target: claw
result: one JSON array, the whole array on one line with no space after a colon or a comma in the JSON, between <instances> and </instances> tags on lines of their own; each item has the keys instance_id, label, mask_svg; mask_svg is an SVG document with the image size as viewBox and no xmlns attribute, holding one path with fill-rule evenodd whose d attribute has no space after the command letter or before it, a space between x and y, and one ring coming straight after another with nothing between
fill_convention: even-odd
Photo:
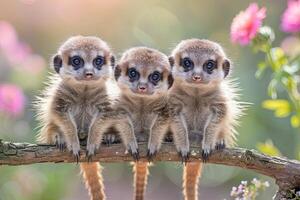
<instances>
[{"instance_id":1,"label":"claw","mask_svg":"<svg viewBox=\"0 0 300 200\"><path fill-rule=\"evenodd\" d=\"M64 151L66 147L66 144L65 143L61 143L59 146L60 151Z\"/></svg>"},{"instance_id":2,"label":"claw","mask_svg":"<svg viewBox=\"0 0 300 200\"><path fill-rule=\"evenodd\" d=\"M221 141L217 143L216 144L215 149L217 150L221 150L227 147L226 146L226 145L224 140Z\"/></svg>"},{"instance_id":3,"label":"claw","mask_svg":"<svg viewBox=\"0 0 300 200\"><path fill-rule=\"evenodd\" d=\"M89 164L91 161L92 163L92 158L93 156L92 155L88 155L87 159Z\"/></svg>"},{"instance_id":4,"label":"claw","mask_svg":"<svg viewBox=\"0 0 300 200\"><path fill-rule=\"evenodd\" d=\"M154 161L153 160L153 159L156 155L157 151L152 151L149 149L148 148L147 155L148 161L149 163Z\"/></svg>"},{"instance_id":5,"label":"claw","mask_svg":"<svg viewBox=\"0 0 300 200\"><path fill-rule=\"evenodd\" d=\"M129 154L130 153L136 163L140 158L138 149L134 152L130 149L128 149Z\"/></svg>"},{"instance_id":6,"label":"claw","mask_svg":"<svg viewBox=\"0 0 300 200\"><path fill-rule=\"evenodd\" d=\"M80 157L80 152L74 153L76 152L73 152L74 158L75 159L77 164L79 163Z\"/></svg>"},{"instance_id":7,"label":"claw","mask_svg":"<svg viewBox=\"0 0 300 200\"><path fill-rule=\"evenodd\" d=\"M112 146L111 145L117 142L116 137L114 134L106 134L103 139L104 143L108 146Z\"/></svg>"},{"instance_id":8,"label":"claw","mask_svg":"<svg viewBox=\"0 0 300 200\"><path fill-rule=\"evenodd\" d=\"M205 164L207 162L211 153L211 150L209 149L206 149L202 150L202 160Z\"/></svg>"},{"instance_id":9,"label":"claw","mask_svg":"<svg viewBox=\"0 0 300 200\"><path fill-rule=\"evenodd\" d=\"M183 164L187 165L185 164L188 162L190 155L189 151L188 153L187 151L186 153L181 151L179 152L178 153L181 158L182 165Z\"/></svg>"}]
</instances>

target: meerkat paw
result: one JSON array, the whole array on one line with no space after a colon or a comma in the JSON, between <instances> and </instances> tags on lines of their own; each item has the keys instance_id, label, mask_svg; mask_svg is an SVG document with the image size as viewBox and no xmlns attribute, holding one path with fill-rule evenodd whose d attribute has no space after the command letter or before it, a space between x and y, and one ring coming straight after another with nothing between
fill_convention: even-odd
<instances>
[{"instance_id":1,"label":"meerkat paw","mask_svg":"<svg viewBox=\"0 0 300 200\"><path fill-rule=\"evenodd\" d=\"M91 162L92 160L92 158L95 154L95 152L98 148L99 150L99 145L91 143L88 143L86 149L86 155L88 162Z\"/></svg>"},{"instance_id":2,"label":"meerkat paw","mask_svg":"<svg viewBox=\"0 0 300 200\"><path fill-rule=\"evenodd\" d=\"M190 154L189 148L187 147L183 147L185 148L179 148L179 154L181 158L183 164L184 162L186 164L188 162Z\"/></svg>"},{"instance_id":3,"label":"meerkat paw","mask_svg":"<svg viewBox=\"0 0 300 200\"><path fill-rule=\"evenodd\" d=\"M55 138L55 144L57 148L61 151L64 151L66 148L66 143L64 137L60 135L56 135Z\"/></svg>"},{"instance_id":4,"label":"meerkat paw","mask_svg":"<svg viewBox=\"0 0 300 200\"><path fill-rule=\"evenodd\" d=\"M213 148L212 147L207 145L203 145L202 152L202 160L203 162L207 162L212 152Z\"/></svg>"},{"instance_id":5,"label":"meerkat paw","mask_svg":"<svg viewBox=\"0 0 300 200\"><path fill-rule=\"evenodd\" d=\"M158 146L153 144L149 144L148 146L147 155L148 161L151 162L153 161L153 159L158 151Z\"/></svg>"},{"instance_id":6,"label":"meerkat paw","mask_svg":"<svg viewBox=\"0 0 300 200\"><path fill-rule=\"evenodd\" d=\"M130 154L131 154L134 160L134 161L138 161L139 159L139 155L138 146L136 142L134 141L133 141L129 143L127 149Z\"/></svg>"},{"instance_id":7,"label":"meerkat paw","mask_svg":"<svg viewBox=\"0 0 300 200\"><path fill-rule=\"evenodd\" d=\"M109 146L114 143L116 142L116 135L114 134L104 134L103 138L104 144L107 144L105 145Z\"/></svg>"},{"instance_id":8,"label":"meerkat paw","mask_svg":"<svg viewBox=\"0 0 300 200\"><path fill-rule=\"evenodd\" d=\"M226 148L226 144L224 139L220 139L222 140L218 140L216 143L215 148L217 150L221 150Z\"/></svg>"},{"instance_id":9,"label":"meerkat paw","mask_svg":"<svg viewBox=\"0 0 300 200\"><path fill-rule=\"evenodd\" d=\"M69 145L68 146L69 151L72 153L77 163L79 162L80 156L80 146L78 142L74 143L76 142L73 143Z\"/></svg>"}]
</instances>

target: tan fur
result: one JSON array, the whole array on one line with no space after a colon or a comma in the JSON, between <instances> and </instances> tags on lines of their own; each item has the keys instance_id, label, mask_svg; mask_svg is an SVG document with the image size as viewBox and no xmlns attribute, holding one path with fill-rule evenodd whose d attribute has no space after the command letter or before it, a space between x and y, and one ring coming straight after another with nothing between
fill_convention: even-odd
<instances>
[{"instance_id":1,"label":"tan fur","mask_svg":"<svg viewBox=\"0 0 300 200\"><path fill-rule=\"evenodd\" d=\"M120 117L116 115L112 109L117 101L119 95L110 95L107 91L107 82L112 76L112 54L107 44L99 38L93 37L75 36L67 40L58 50L58 54L53 58L54 68L56 67L55 58L61 59L62 63L59 70L55 69L59 75L51 75L48 85L36 103L37 111L41 129L38 139L39 142L57 144L60 148L66 146L78 160L80 149L80 145L78 135L83 139L87 139L87 150L88 160L92 156L99 147L103 136L107 129L113 126ZM99 163L93 163L91 164L81 164L81 166L86 184L90 191L93 199L101 200L105 198L103 190L102 180ZM116 129L120 132L122 139L125 138L124 143L127 149L129 148L132 152L137 152L137 144L133 132L127 132L125 137L118 127ZM84 65L77 70L69 64L69 59L74 56L80 56L84 61ZM94 59L98 56L102 56L105 60L100 69L96 68L93 63ZM86 79L86 71L94 73L92 79Z\"/></svg>"},{"instance_id":2,"label":"tan fur","mask_svg":"<svg viewBox=\"0 0 300 200\"><path fill-rule=\"evenodd\" d=\"M102 175L102 169L100 165L98 163L94 162L92 163L81 163L80 165L82 173L84 179L86 184L86 187L89 191L89 195L90 193L91 200L97 200L101 199L105 200L106 198L104 192L104 187Z\"/></svg>"},{"instance_id":3,"label":"tan fur","mask_svg":"<svg viewBox=\"0 0 300 200\"><path fill-rule=\"evenodd\" d=\"M185 200L197 200L198 198L198 189L199 179L201 175L202 167L202 163L200 162L188 162L184 168L183 177L183 192Z\"/></svg>"},{"instance_id":4,"label":"tan fur","mask_svg":"<svg viewBox=\"0 0 300 200\"><path fill-rule=\"evenodd\" d=\"M182 41L173 51L171 56L174 61L174 65L172 70L175 80L173 86L170 90L169 95L170 108L172 112L172 122L170 126L174 136L174 141L178 150L183 156L188 154L189 150L189 133L193 132L203 137L202 142L203 160L207 159L212 150L216 147L221 148L232 145L235 139L235 130L234 128L237 124L237 120L241 113L242 107L240 103L236 101L236 93L235 88L230 81L223 80L225 75L224 63L229 62L221 46L218 44L208 40L191 39ZM184 169L184 179L183 184L185 200L193 200L197 199L197 190L198 180L201 174L202 163L187 163ZM203 67L208 60L216 61L217 65L212 74L208 74ZM183 65L180 61L185 58L189 58L193 61L194 67L192 70L184 71ZM201 77L201 83L193 82L192 77L196 74Z\"/></svg>"},{"instance_id":5,"label":"tan fur","mask_svg":"<svg viewBox=\"0 0 300 200\"><path fill-rule=\"evenodd\" d=\"M147 184L147 180L149 172L148 167L148 163L146 162L139 162L138 160L138 162L134 164L133 173L134 171L134 182L135 188L134 195L135 195L134 199L137 200L143 200L144 198L145 189Z\"/></svg>"},{"instance_id":6,"label":"tan fur","mask_svg":"<svg viewBox=\"0 0 300 200\"><path fill-rule=\"evenodd\" d=\"M124 53L117 66L116 71L120 69L120 76L116 77L119 86L122 90L120 103L120 107L128 113L133 125L134 133L142 140L148 140L148 150L151 155L154 155L156 151L160 148L161 143L167 131L169 121L167 109L166 110L167 102L168 76L170 73L170 67L168 63L168 57L156 50L143 47L136 47L128 50ZM135 185L135 199L140 200L144 198L144 191L146 187L148 171L148 162L139 162L134 163ZM148 81L149 75L155 71L159 71L162 75L163 79L156 86L152 86ZM141 77L138 81L130 82L128 76L128 69L134 67L139 72ZM137 87L142 82L147 86L150 94L141 94L137 93Z\"/></svg>"}]
</instances>

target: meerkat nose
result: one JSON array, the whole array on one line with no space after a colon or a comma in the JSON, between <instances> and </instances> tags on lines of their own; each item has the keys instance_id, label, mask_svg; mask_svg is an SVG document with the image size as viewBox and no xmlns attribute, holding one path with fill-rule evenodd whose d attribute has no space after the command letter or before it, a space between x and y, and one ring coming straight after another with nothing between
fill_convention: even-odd
<instances>
[{"instance_id":1,"label":"meerkat nose","mask_svg":"<svg viewBox=\"0 0 300 200\"><path fill-rule=\"evenodd\" d=\"M199 75L194 75L193 78L194 81L200 81L201 80L201 76Z\"/></svg>"},{"instance_id":2,"label":"meerkat nose","mask_svg":"<svg viewBox=\"0 0 300 200\"><path fill-rule=\"evenodd\" d=\"M147 91L147 87L145 86L139 86L138 88L139 92L142 92L143 93Z\"/></svg>"},{"instance_id":3,"label":"meerkat nose","mask_svg":"<svg viewBox=\"0 0 300 200\"><path fill-rule=\"evenodd\" d=\"M85 78L89 78L88 79L92 78L94 74L91 72L86 72L85 74Z\"/></svg>"}]
</instances>

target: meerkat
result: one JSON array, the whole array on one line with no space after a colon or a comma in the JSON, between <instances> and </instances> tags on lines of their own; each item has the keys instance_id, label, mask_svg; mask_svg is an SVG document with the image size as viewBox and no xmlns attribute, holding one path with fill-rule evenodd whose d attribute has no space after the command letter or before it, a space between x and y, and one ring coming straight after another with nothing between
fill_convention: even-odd
<instances>
[{"instance_id":1,"label":"meerkat","mask_svg":"<svg viewBox=\"0 0 300 200\"><path fill-rule=\"evenodd\" d=\"M242 108L237 99L236 90L234 85L230 81L226 80L231 70L231 63L220 45L208 40L191 39L184 40L177 45L169 58L172 68L172 73L174 77L174 83L172 87L169 91L169 100L171 115L171 121L170 128L173 134L175 144L183 159L187 161L189 154L189 147L190 143L189 138L190 133L196 133L192 135L202 136L202 159L204 163L208 158L213 149L222 149L233 144L235 140L237 120L241 113ZM201 174L202 162L187 162L184 167L183 184L183 189L184 199L189 200L194 200L198 199L198 180Z\"/></svg>"},{"instance_id":2,"label":"meerkat","mask_svg":"<svg viewBox=\"0 0 300 200\"><path fill-rule=\"evenodd\" d=\"M39 142L55 144L62 150L66 147L74 155L78 162L80 155L80 139L84 139L87 137L86 147L88 160L90 161L95 152L95 150L99 148L103 134L114 122L108 116L115 100L114 98L108 95L106 83L108 79L113 78L113 73L114 57L107 43L99 38L90 36L75 36L70 38L61 45L57 53L52 60L52 65L56 73L50 77L50 81L42 96L38 100L37 104L38 119L41 125L41 130L38 137ZM100 200L105 199L99 162L93 162L80 164L87 187L93 200ZM125 132L120 131L120 135L127 149L135 155L138 153L138 148L134 133L129 131ZM123 127L130 129L130 125L124 120Z\"/></svg>"},{"instance_id":3,"label":"meerkat","mask_svg":"<svg viewBox=\"0 0 300 200\"><path fill-rule=\"evenodd\" d=\"M167 90L171 87L173 80L171 73L171 68L168 61L168 57L164 54L156 50L145 47L135 47L124 52L115 69L115 78L122 92L121 94L120 107L126 110L132 122L136 137L143 141L148 138L148 155L150 159L159 149L164 136L168 129L169 121L167 107ZM144 199L144 193L147 182L148 168L148 162L137 161L134 165L134 199L139 200Z\"/></svg>"}]
</instances>

